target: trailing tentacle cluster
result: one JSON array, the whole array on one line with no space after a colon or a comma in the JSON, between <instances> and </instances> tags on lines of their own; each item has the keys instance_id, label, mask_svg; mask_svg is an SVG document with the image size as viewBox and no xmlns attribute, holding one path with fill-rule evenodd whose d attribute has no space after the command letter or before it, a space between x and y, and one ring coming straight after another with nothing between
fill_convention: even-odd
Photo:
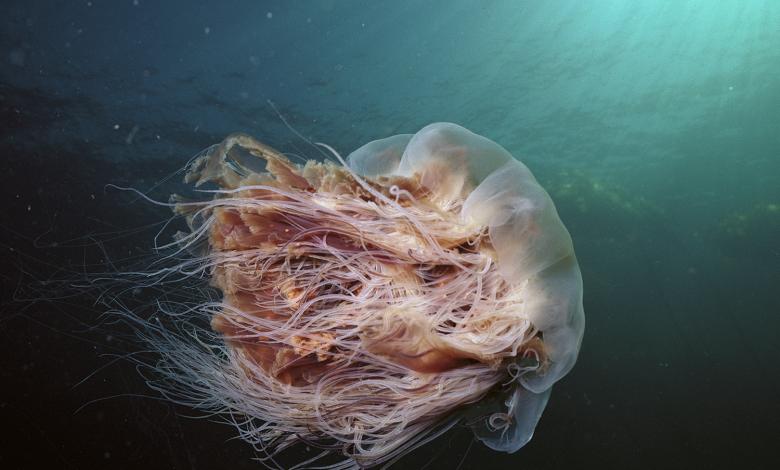
<instances>
[{"instance_id":1,"label":"trailing tentacle cluster","mask_svg":"<svg viewBox=\"0 0 780 470\"><path fill-rule=\"evenodd\" d=\"M560 348L560 333L572 332L578 349L581 332L576 311L548 329L538 320L541 300L550 294L539 289L539 279L573 259L568 238L561 238L559 256L524 278L505 267L506 246L496 244L502 227L519 219L495 204L491 210L472 210L481 201L468 200L469 194L480 194L480 181L512 164L499 152L481 178L470 177L469 146L458 147L450 170L435 151L427 166L401 156L396 139L386 146L371 144L373 161L359 153L351 155L349 166L311 161L298 166L273 149L245 135L235 134L191 164L186 181L217 184L212 201L176 203L177 211L187 216L193 231L179 238L182 249L207 240L208 252L200 261L200 269L223 294L222 303L204 303L194 310L209 320L216 336L192 334L203 344L170 348L159 368L167 378L161 389L181 401L231 417L245 439L271 456L299 441L325 446L347 458L332 468L375 465L392 460L428 440L462 417L470 420L478 437L496 449L511 450L527 442L546 401L548 387L572 366L571 352ZM265 172L253 171L247 159L253 156L265 161ZM532 229L527 233L532 247L539 228L524 214Z\"/></svg>"}]
</instances>

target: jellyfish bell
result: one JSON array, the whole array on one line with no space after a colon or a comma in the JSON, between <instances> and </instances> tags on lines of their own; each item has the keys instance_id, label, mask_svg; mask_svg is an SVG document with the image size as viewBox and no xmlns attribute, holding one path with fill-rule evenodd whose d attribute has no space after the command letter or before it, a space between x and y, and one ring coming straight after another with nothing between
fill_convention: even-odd
<instances>
[{"instance_id":1,"label":"jellyfish bell","mask_svg":"<svg viewBox=\"0 0 780 470\"><path fill-rule=\"evenodd\" d=\"M189 311L209 320L215 335L193 334L200 346L212 340L212 348L169 343L159 372L165 376L163 390L181 401L232 417L243 438L270 456L299 442L320 444L346 459L333 469L389 463L461 421L470 426L476 437L491 448L512 453L528 442L548 400L552 384L566 374L576 359L584 327L581 279L570 238L549 197L527 168L496 143L454 124L436 122L411 135L400 135L372 142L350 154L343 163L309 161L304 165L293 164L281 153L243 134L233 134L193 163L185 179L198 185L210 182L217 186L212 200L176 203L176 210L187 217L192 231L178 239L184 249L207 239L208 251L188 273L206 274L221 293L221 302L204 302ZM263 159L265 171L253 171L246 157Z\"/></svg>"},{"instance_id":2,"label":"jellyfish bell","mask_svg":"<svg viewBox=\"0 0 780 470\"><path fill-rule=\"evenodd\" d=\"M375 177L397 173L404 151L412 138L414 134L400 134L370 142L349 154L346 160L349 167L356 173L365 177Z\"/></svg>"}]
</instances>

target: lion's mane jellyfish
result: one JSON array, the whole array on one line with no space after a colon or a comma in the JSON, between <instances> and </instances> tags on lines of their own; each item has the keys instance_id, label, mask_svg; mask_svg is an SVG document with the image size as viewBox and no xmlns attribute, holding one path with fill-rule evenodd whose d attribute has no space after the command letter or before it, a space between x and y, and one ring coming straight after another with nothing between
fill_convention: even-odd
<instances>
[{"instance_id":1,"label":"lion's mane jellyfish","mask_svg":"<svg viewBox=\"0 0 780 470\"><path fill-rule=\"evenodd\" d=\"M166 377L158 387L172 398L227 417L267 459L301 441L344 458L331 469L388 463L461 422L472 428L477 438L493 449L514 452L528 442L546 404L552 385L571 369L576 359L584 328L581 278L570 238L549 197L526 167L497 144L454 124L436 122L411 135L399 135L364 145L339 163L310 161L303 165L293 163L281 153L243 134L232 135L191 164L186 181L215 184L211 200L196 202L176 201L176 211L186 216L192 231L179 237L180 248L206 243L205 253L178 271L194 277L206 275L223 298L195 306L188 311L209 321L212 332L192 321L188 334L163 333L153 340L165 354L156 369ZM264 162L264 171L255 171L251 160Z\"/></svg>"}]
</instances>

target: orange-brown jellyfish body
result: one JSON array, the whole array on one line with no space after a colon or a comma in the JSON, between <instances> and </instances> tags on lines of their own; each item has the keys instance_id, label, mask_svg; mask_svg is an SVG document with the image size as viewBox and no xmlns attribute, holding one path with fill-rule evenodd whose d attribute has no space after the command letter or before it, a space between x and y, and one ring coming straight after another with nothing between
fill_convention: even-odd
<instances>
[{"instance_id":1,"label":"orange-brown jellyfish body","mask_svg":"<svg viewBox=\"0 0 780 470\"><path fill-rule=\"evenodd\" d=\"M222 294L222 302L205 304L200 308L223 343L220 358L197 357L197 353L178 353L175 367L167 369L175 394L200 398L201 407L240 417L241 436L270 454L300 442L326 442L346 459L332 468L384 464L421 444L459 420L466 420L480 440L495 449L513 452L529 441L554 383L568 372L576 359L584 327L581 278L570 239L550 199L525 166L496 143L453 124L437 122L412 135L401 135L373 142L350 154L344 164L312 161L294 165L283 154L244 135L234 134L192 164L186 179L199 185L208 181L219 186L212 201L179 203L176 210L188 216L193 233L180 237L183 246L207 236L209 248L202 267ZM265 172L252 171L245 161L251 155L265 161Z\"/></svg>"}]
</instances>

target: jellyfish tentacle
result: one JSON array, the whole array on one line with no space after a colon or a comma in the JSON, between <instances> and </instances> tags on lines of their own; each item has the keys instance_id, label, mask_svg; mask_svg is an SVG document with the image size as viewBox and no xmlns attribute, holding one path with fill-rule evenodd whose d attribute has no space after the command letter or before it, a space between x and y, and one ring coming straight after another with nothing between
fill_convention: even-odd
<instances>
[{"instance_id":1,"label":"jellyfish tentacle","mask_svg":"<svg viewBox=\"0 0 780 470\"><path fill-rule=\"evenodd\" d=\"M232 134L191 163L186 179L197 187L210 182L218 188L199 190L210 198L204 201L173 201L190 222L191 233L180 235L170 248L176 252L161 264L205 243L206 253L173 266L161 266L146 283L202 277L221 292L221 302L213 299L187 309L194 326L208 318L212 332L191 327L198 339L157 328L150 340L166 354L157 371L165 378L160 390L196 406L227 415L243 437L270 458L300 441L343 454L347 460L332 468L378 465L389 462L438 435L459 419L466 419L477 437L492 448L512 452L530 440L553 385L572 367L577 355L583 332L582 283L571 240L549 197L528 169L500 145L451 123L435 123L412 135L402 135L369 143L344 159L328 145L337 162L292 163L281 153L245 134ZM264 171L255 170L247 154L264 162Z\"/></svg>"}]
</instances>

